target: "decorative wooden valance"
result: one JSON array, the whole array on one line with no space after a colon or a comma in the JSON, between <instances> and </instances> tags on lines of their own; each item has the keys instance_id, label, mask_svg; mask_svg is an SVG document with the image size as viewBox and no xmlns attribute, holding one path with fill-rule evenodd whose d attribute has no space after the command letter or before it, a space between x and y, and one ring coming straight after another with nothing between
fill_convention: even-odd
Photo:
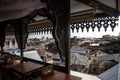
<instances>
[{"instance_id":1,"label":"decorative wooden valance","mask_svg":"<svg viewBox=\"0 0 120 80\"><path fill-rule=\"evenodd\" d=\"M29 33L40 34L48 34L48 33L52 34L53 27L51 26L44 26L38 25L34 26L36 25L32 26L32 25L27 28L29 28L28 31Z\"/></svg>"},{"instance_id":2,"label":"decorative wooden valance","mask_svg":"<svg viewBox=\"0 0 120 80\"><path fill-rule=\"evenodd\" d=\"M42 20L42 21L31 23L28 25L28 32L30 33L41 34L39 33L44 34L48 33L46 34L51 33L52 33L52 29L53 29L52 25L53 25L51 21L49 20Z\"/></svg>"},{"instance_id":3,"label":"decorative wooden valance","mask_svg":"<svg viewBox=\"0 0 120 80\"><path fill-rule=\"evenodd\" d=\"M94 14L92 13L87 13L89 14L85 14L76 16L71 16L70 21L70 23L80 22L91 21L94 19Z\"/></svg>"},{"instance_id":4,"label":"decorative wooden valance","mask_svg":"<svg viewBox=\"0 0 120 80\"><path fill-rule=\"evenodd\" d=\"M102 26L105 30L106 32L107 30L108 29L106 28L111 27L111 30L114 31L114 29L118 24L118 17L114 16L103 17L95 18L93 20L93 16L88 16L90 15L76 18L72 16L72 18L73 22L72 20L70 24L70 28L72 31L73 33L75 29L76 29L78 33L81 28L82 32L83 32L86 27L88 33L90 27L91 29L92 27L92 31L94 31L95 27L97 27L99 32ZM30 33L41 34L45 34L52 33L52 28L53 30L52 24L49 20L45 20L45 21L38 22L29 24L28 28L28 32ZM84 21L83 19L84 17Z\"/></svg>"},{"instance_id":5,"label":"decorative wooden valance","mask_svg":"<svg viewBox=\"0 0 120 80\"><path fill-rule=\"evenodd\" d=\"M107 31L107 29L109 26L113 29L111 30L114 31L114 29L118 24L118 17L112 16L108 16L110 17L106 17L96 18L92 21L79 22L75 22L70 24L70 27L72 30L73 33L75 28L76 29L78 33L80 28L82 31L83 32L86 27L88 33L89 29L89 27L90 29L91 27L93 32L96 26L97 27L99 32L100 30L101 26L102 27L106 30L104 31Z\"/></svg>"},{"instance_id":6,"label":"decorative wooden valance","mask_svg":"<svg viewBox=\"0 0 120 80\"><path fill-rule=\"evenodd\" d=\"M77 20L74 21L74 17L72 20L73 20L70 24L70 28L72 31L73 33L75 29L76 29L78 33L81 28L82 31L83 32L86 27L88 33L90 27L91 29L92 27L92 31L94 31L95 27L97 27L99 32L102 26L105 30L106 32L107 30L108 29L106 28L111 27L111 30L114 31L114 29L118 24L118 17L112 16L108 16L110 17L102 17L93 19L93 21L92 21L89 19L85 21L81 20L79 21L77 17ZM52 27L52 22L49 20L44 20L42 21L31 23L28 25L28 31L29 33L42 34L49 34L47 33L52 34L53 26ZM6 34L13 34L14 30L14 28L13 27L9 27L12 25L8 25L8 28L6 30ZM86 18L88 18L87 16Z\"/></svg>"},{"instance_id":7,"label":"decorative wooden valance","mask_svg":"<svg viewBox=\"0 0 120 80\"><path fill-rule=\"evenodd\" d=\"M94 19L95 13L95 9L89 9L91 10L79 11L81 12L72 13L70 16L70 23L79 22L92 21Z\"/></svg>"}]
</instances>

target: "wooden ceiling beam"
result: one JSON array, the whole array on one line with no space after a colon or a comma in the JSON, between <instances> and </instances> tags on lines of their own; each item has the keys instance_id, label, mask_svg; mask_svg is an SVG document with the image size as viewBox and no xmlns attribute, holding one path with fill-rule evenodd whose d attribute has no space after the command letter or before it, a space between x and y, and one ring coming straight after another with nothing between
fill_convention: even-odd
<instances>
[{"instance_id":1,"label":"wooden ceiling beam","mask_svg":"<svg viewBox=\"0 0 120 80\"><path fill-rule=\"evenodd\" d=\"M70 17L74 16L87 14L90 13L95 13L95 9L90 9L88 10L80 11L73 13L70 14Z\"/></svg>"},{"instance_id":2,"label":"wooden ceiling beam","mask_svg":"<svg viewBox=\"0 0 120 80\"><path fill-rule=\"evenodd\" d=\"M95 13L94 15L95 10L93 9L89 9L91 10L87 10L73 13L70 15L70 23L79 22L92 21L94 19Z\"/></svg>"},{"instance_id":3,"label":"wooden ceiling beam","mask_svg":"<svg viewBox=\"0 0 120 80\"><path fill-rule=\"evenodd\" d=\"M120 14L120 0L117 0L117 5L119 16Z\"/></svg>"},{"instance_id":4,"label":"wooden ceiling beam","mask_svg":"<svg viewBox=\"0 0 120 80\"><path fill-rule=\"evenodd\" d=\"M104 4L98 1L94 0L75 0L81 3L85 4L91 7L95 7L93 8L98 9L102 11L107 14L112 16L117 14L117 8L115 9Z\"/></svg>"},{"instance_id":5,"label":"wooden ceiling beam","mask_svg":"<svg viewBox=\"0 0 120 80\"><path fill-rule=\"evenodd\" d=\"M98 1L94 0L92 0L91 3L91 4L96 6L94 7L103 11L103 12L108 14L109 15L114 16L112 15L117 15L117 8L115 9L104 4Z\"/></svg>"},{"instance_id":6,"label":"wooden ceiling beam","mask_svg":"<svg viewBox=\"0 0 120 80\"><path fill-rule=\"evenodd\" d=\"M29 26L34 25L38 25L39 24L41 26L45 26L43 27L48 26L52 26L53 25L51 21L47 19L43 19L45 20L36 21L28 24Z\"/></svg>"},{"instance_id":7,"label":"wooden ceiling beam","mask_svg":"<svg viewBox=\"0 0 120 80\"><path fill-rule=\"evenodd\" d=\"M91 0L74 0L76 1L84 4L89 5Z\"/></svg>"}]
</instances>

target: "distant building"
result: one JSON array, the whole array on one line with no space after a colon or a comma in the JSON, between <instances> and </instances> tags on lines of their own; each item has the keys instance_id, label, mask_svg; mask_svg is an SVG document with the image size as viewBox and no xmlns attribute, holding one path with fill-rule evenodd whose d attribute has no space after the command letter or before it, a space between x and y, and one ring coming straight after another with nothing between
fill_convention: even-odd
<instances>
[{"instance_id":1,"label":"distant building","mask_svg":"<svg viewBox=\"0 0 120 80\"><path fill-rule=\"evenodd\" d=\"M8 35L10 36L7 35L5 39L4 48L4 50L10 49L14 49L18 48L18 45L16 39L14 35Z\"/></svg>"},{"instance_id":2,"label":"distant building","mask_svg":"<svg viewBox=\"0 0 120 80\"><path fill-rule=\"evenodd\" d=\"M88 42L86 42L79 45L79 46L86 49L90 49L90 43Z\"/></svg>"},{"instance_id":3,"label":"distant building","mask_svg":"<svg viewBox=\"0 0 120 80\"><path fill-rule=\"evenodd\" d=\"M120 41L116 41L112 42L104 44L100 44L100 50L101 50L107 53L111 54L120 53Z\"/></svg>"},{"instance_id":4,"label":"distant building","mask_svg":"<svg viewBox=\"0 0 120 80\"><path fill-rule=\"evenodd\" d=\"M86 55L88 53L88 49L85 49L81 47L77 46L72 46L74 47L71 47L70 53L78 53L84 55Z\"/></svg>"},{"instance_id":5,"label":"distant building","mask_svg":"<svg viewBox=\"0 0 120 80\"><path fill-rule=\"evenodd\" d=\"M77 46L73 46L70 51L70 53L71 59L70 57L71 61L70 59L71 68L72 67L77 69L77 71L88 73L90 64L91 63L89 59L89 56L87 56L88 54L88 49L85 49L81 47Z\"/></svg>"},{"instance_id":6,"label":"distant building","mask_svg":"<svg viewBox=\"0 0 120 80\"><path fill-rule=\"evenodd\" d=\"M78 45L82 44L83 40L79 38L75 37L70 39L71 43L70 41L71 45L70 43L71 47L74 46L80 46Z\"/></svg>"},{"instance_id":7,"label":"distant building","mask_svg":"<svg viewBox=\"0 0 120 80\"><path fill-rule=\"evenodd\" d=\"M34 51L28 51L24 52L24 57L26 57L34 60L43 61L43 60L39 54L36 50L32 50Z\"/></svg>"}]
</instances>

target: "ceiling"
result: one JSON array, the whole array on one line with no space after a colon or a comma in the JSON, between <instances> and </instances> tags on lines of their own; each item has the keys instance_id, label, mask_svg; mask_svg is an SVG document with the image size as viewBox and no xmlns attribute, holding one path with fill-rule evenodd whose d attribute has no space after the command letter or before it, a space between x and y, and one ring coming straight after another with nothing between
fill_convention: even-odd
<instances>
[{"instance_id":1,"label":"ceiling","mask_svg":"<svg viewBox=\"0 0 120 80\"><path fill-rule=\"evenodd\" d=\"M80 2L73 0L71 0L70 3L70 13L74 13L80 11L78 12L83 11L91 9L95 9L91 7Z\"/></svg>"},{"instance_id":2,"label":"ceiling","mask_svg":"<svg viewBox=\"0 0 120 80\"><path fill-rule=\"evenodd\" d=\"M80 11L78 12L83 11L85 11L86 9L86 11L91 9L95 9L96 11L96 13L105 13L109 15L113 15L114 13L118 13L114 11L117 11L117 3L118 5L117 0L71 0L70 3L71 10L70 8L71 13L77 12Z\"/></svg>"},{"instance_id":3,"label":"ceiling","mask_svg":"<svg viewBox=\"0 0 120 80\"><path fill-rule=\"evenodd\" d=\"M117 0L83 0L85 1L81 0L70 0L70 12L71 16L78 15L76 16L80 15L84 15L85 13L86 16L90 14L88 13L93 13L95 15L100 14L104 14L101 16L106 15L111 16L116 14L117 12L117 3L118 5ZM45 19L47 19L40 16L38 17L36 17L35 20L37 21Z\"/></svg>"},{"instance_id":4,"label":"ceiling","mask_svg":"<svg viewBox=\"0 0 120 80\"><path fill-rule=\"evenodd\" d=\"M5 20L19 18L24 16L28 14L35 9L46 7L46 4L41 2L40 0L0 0L0 21L4 21ZM118 4L117 0L70 0L70 11L71 15L75 15L77 12L77 14L80 13L79 15L84 14L87 12L91 12L90 11L94 13L95 14L102 13L108 15L115 15L117 12L117 8L118 10L117 5ZM34 18L36 21L45 19L47 18L40 17L42 16L38 16Z\"/></svg>"},{"instance_id":5,"label":"ceiling","mask_svg":"<svg viewBox=\"0 0 120 80\"><path fill-rule=\"evenodd\" d=\"M23 17L29 14L34 10L36 9L40 9L46 7L46 4L41 2L40 0L0 0L0 21L2 21L10 19L14 19Z\"/></svg>"}]
</instances>

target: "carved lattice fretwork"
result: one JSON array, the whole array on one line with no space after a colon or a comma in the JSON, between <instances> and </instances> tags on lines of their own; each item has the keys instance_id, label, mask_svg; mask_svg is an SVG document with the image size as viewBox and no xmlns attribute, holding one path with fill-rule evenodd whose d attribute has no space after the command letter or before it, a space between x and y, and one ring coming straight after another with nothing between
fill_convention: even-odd
<instances>
[{"instance_id":1,"label":"carved lattice fretwork","mask_svg":"<svg viewBox=\"0 0 120 80\"><path fill-rule=\"evenodd\" d=\"M28 29L28 33L41 34L52 34L53 27L51 26L43 26L38 24L36 25L29 25Z\"/></svg>"},{"instance_id":2,"label":"carved lattice fretwork","mask_svg":"<svg viewBox=\"0 0 120 80\"><path fill-rule=\"evenodd\" d=\"M93 32L96 26L97 27L99 32L102 26L106 32L107 30L108 29L106 28L111 27L111 30L114 31L114 29L118 24L118 17L115 17L114 16L110 17L98 18L96 18L92 21L86 22L78 22L72 23L71 22L70 27L72 30L73 33L75 28L76 29L78 33L79 29L81 29L82 33L86 27L87 31L88 33L90 26L92 29Z\"/></svg>"}]
</instances>

